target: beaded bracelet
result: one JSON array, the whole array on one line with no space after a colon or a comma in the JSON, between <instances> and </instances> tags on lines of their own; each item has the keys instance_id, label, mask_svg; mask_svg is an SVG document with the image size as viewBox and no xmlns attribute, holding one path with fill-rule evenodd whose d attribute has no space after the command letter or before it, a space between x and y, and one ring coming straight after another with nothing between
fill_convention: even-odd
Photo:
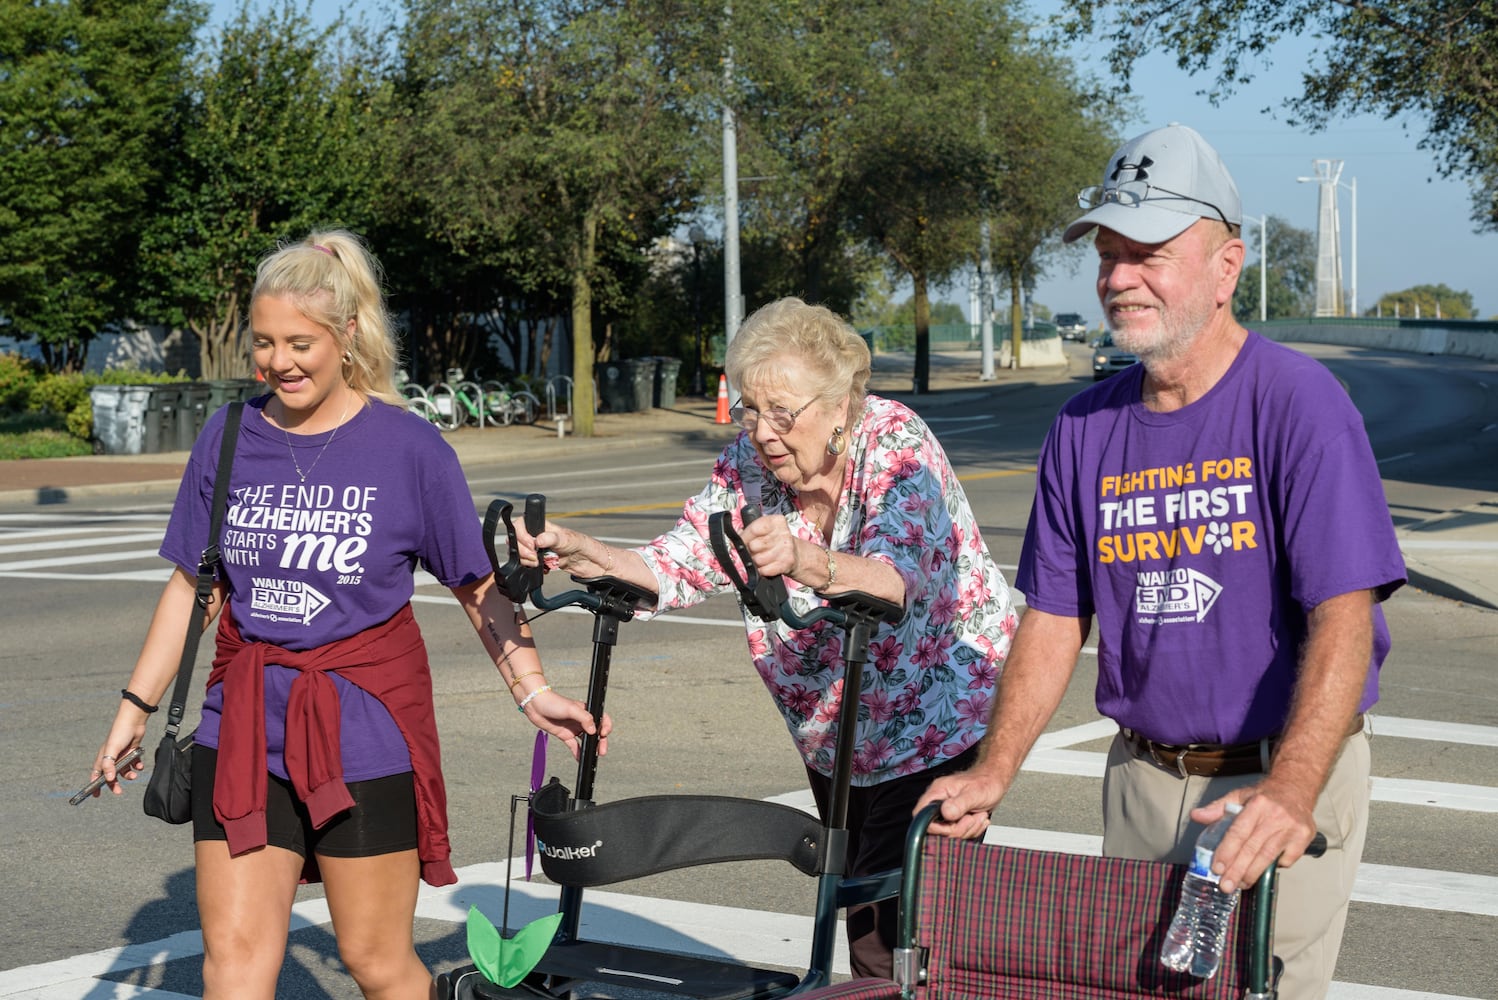
<instances>
[{"instance_id":1,"label":"beaded bracelet","mask_svg":"<svg viewBox=\"0 0 1498 1000\"><path fill-rule=\"evenodd\" d=\"M121 695L122 699L130 702L145 713L152 714L158 711L160 705L152 705L147 703L141 698L128 689L121 689Z\"/></svg>"},{"instance_id":2,"label":"beaded bracelet","mask_svg":"<svg viewBox=\"0 0 1498 1000\"><path fill-rule=\"evenodd\" d=\"M512 691L520 681L528 677L541 674L542 670L535 670L519 674L510 682L509 687Z\"/></svg>"},{"instance_id":3,"label":"beaded bracelet","mask_svg":"<svg viewBox=\"0 0 1498 1000\"><path fill-rule=\"evenodd\" d=\"M837 564L832 550L830 547L825 550L826 556L826 570L828 575L828 579L826 583L820 587L813 588L815 592L820 593L824 592L836 584Z\"/></svg>"},{"instance_id":4,"label":"beaded bracelet","mask_svg":"<svg viewBox=\"0 0 1498 1000\"><path fill-rule=\"evenodd\" d=\"M523 713L525 709L531 701L544 692L551 690L551 686L548 684L540 687L528 693L524 699L517 705L517 710Z\"/></svg>"}]
</instances>

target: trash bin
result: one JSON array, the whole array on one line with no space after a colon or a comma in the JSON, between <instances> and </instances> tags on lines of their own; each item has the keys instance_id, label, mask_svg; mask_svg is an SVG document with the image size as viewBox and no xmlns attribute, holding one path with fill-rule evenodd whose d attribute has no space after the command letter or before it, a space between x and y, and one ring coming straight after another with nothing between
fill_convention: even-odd
<instances>
[{"instance_id":1,"label":"trash bin","mask_svg":"<svg viewBox=\"0 0 1498 1000\"><path fill-rule=\"evenodd\" d=\"M859 336L863 339L872 359L875 352L875 332L872 330L859 331Z\"/></svg>"},{"instance_id":2,"label":"trash bin","mask_svg":"<svg viewBox=\"0 0 1498 1000\"><path fill-rule=\"evenodd\" d=\"M254 379L238 379L229 379L211 380L206 383L209 389L209 398L206 411L211 414L230 402L247 400L261 394L266 385Z\"/></svg>"},{"instance_id":3,"label":"trash bin","mask_svg":"<svg viewBox=\"0 0 1498 1000\"><path fill-rule=\"evenodd\" d=\"M594 377L599 409L606 412L624 412L630 409L633 401L632 392L632 383L623 365L617 361L596 363Z\"/></svg>"},{"instance_id":4,"label":"trash bin","mask_svg":"<svg viewBox=\"0 0 1498 1000\"><path fill-rule=\"evenodd\" d=\"M90 393L94 424L93 437L104 454L139 454L144 451L148 401L151 387L108 384L91 386Z\"/></svg>"},{"instance_id":5,"label":"trash bin","mask_svg":"<svg viewBox=\"0 0 1498 1000\"><path fill-rule=\"evenodd\" d=\"M140 387L146 390L146 398L141 449L142 453L160 453L178 449L178 425L181 397L180 386L176 384L157 384Z\"/></svg>"},{"instance_id":6,"label":"trash bin","mask_svg":"<svg viewBox=\"0 0 1498 1000\"><path fill-rule=\"evenodd\" d=\"M663 408L673 408L676 400L677 379L682 364L681 359L669 357L660 356L653 359L655 363L653 373L653 390L652 399L654 407Z\"/></svg>"},{"instance_id":7,"label":"trash bin","mask_svg":"<svg viewBox=\"0 0 1498 1000\"><path fill-rule=\"evenodd\" d=\"M655 368L654 361L649 359L620 359L595 365L595 379L602 408L608 412L642 412L651 408Z\"/></svg>"},{"instance_id":8,"label":"trash bin","mask_svg":"<svg viewBox=\"0 0 1498 1000\"><path fill-rule=\"evenodd\" d=\"M179 394L175 450L186 451L191 449L208 416L213 410L211 405L212 391L209 384L200 382L178 384Z\"/></svg>"}]
</instances>

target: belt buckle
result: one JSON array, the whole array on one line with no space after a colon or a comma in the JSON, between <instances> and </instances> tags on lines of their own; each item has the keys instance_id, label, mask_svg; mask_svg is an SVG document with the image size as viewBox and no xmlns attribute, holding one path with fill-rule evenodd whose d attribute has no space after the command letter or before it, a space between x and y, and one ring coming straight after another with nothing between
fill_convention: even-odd
<instances>
[{"instance_id":1,"label":"belt buckle","mask_svg":"<svg viewBox=\"0 0 1498 1000\"><path fill-rule=\"evenodd\" d=\"M1162 769L1175 770L1183 779L1189 776L1185 766L1185 757L1190 751L1189 747L1181 747L1172 755L1168 754L1162 757L1161 750L1162 745L1146 738L1141 737L1153 762Z\"/></svg>"}]
</instances>

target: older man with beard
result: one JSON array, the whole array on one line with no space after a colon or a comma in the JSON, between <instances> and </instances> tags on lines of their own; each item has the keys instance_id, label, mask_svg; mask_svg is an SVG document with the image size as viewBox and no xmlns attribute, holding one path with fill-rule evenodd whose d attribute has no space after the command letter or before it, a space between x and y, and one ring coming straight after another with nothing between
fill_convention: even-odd
<instances>
[{"instance_id":1,"label":"older man with beard","mask_svg":"<svg viewBox=\"0 0 1498 1000\"><path fill-rule=\"evenodd\" d=\"M1095 619L1098 627L1097 709L1118 723L1103 784L1105 856L1188 862L1198 833L1234 803L1243 805L1212 865L1226 891L1251 883L1277 859L1287 870L1278 897L1276 950L1285 963L1280 996L1294 1000L1324 996L1332 977L1366 829L1370 763L1364 716L1377 699L1378 672L1391 643L1379 604L1404 582L1404 567L1361 416L1322 365L1245 329L1232 317L1231 302L1245 257L1238 190L1214 149L1192 129L1171 124L1128 141L1108 161L1102 183L1081 193L1085 213L1063 235L1069 243L1096 229L1099 297L1116 344L1138 355L1140 364L1073 397L1054 421L1041 454L1035 498L1016 580L1028 599L977 764L968 772L939 777L920 802L944 801L934 832L977 838L1057 707ZM1318 829L1330 842L1324 858L1301 858Z\"/></svg>"}]
</instances>

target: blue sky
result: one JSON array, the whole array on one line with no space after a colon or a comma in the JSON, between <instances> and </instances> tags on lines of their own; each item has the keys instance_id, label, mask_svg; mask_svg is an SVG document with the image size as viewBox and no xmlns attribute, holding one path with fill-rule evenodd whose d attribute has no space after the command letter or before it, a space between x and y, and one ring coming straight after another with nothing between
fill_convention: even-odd
<instances>
[{"instance_id":1,"label":"blue sky","mask_svg":"<svg viewBox=\"0 0 1498 1000\"><path fill-rule=\"evenodd\" d=\"M1119 123L1118 132L1126 137L1175 121L1193 126L1219 150L1238 184L1246 216L1276 215L1299 228L1315 231L1318 185L1298 183L1296 177L1312 175L1317 158L1343 159L1343 182L1357 178L1358 304L1362 310L1384 294L1420 284L1442 284L1471 293L1480 317L1498 316L1498 234L1476 235L1469 219L1470 201L1466 182L1439 177L1434 156L1416 148L1423 129L1419 118L1389 121L1370 116L1339 120L1319 134L1289 127L1283 121L1282 101L1300 91L1298 67L1310 64L1314 45L1307 39L1287 39L1275 45L1255 81L1216 107L1195 93L1211 85L1211 75L1190 76L1161 55L1149 55L1136 66L1131 85L1143 112L1136 121ZM1080 312L1093 327L1102 317L1093 283L1094 266L1090 246L1053 265L1037 284L1036 301L1056 311ZM1077 45L1070 54L1082 69L1104 78L1103 43ZM1341 190L1344 282L1350 286L1352 210L1348 191ZM213 0L211 24L224 24L239 7L237 0ZM310 0L314 18L331 18L341 5L334 0ZM1059 10L1057 0L1035 0L1028 7L1039 18ZM966 282L940 296L968 309Z\"/></svg>"}]
</instances>

